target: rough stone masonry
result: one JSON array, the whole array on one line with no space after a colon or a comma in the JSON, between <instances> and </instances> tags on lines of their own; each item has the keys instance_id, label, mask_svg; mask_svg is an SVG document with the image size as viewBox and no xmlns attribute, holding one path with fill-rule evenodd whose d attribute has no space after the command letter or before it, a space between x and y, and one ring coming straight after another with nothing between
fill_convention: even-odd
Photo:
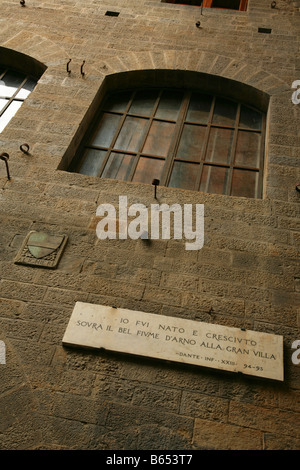
<instances>
[{"instance_id":1,"label":"rough stone masonry","mask_svg":"<svg viewBox=\"0 0 300 470\"><path fill-rule=\"evenodd\" d=\"M296 187L300 180L300 105L292 103L292 83L300 79L299 45L300 15L297 2L278 0L272 9L270 0L248 0L247 12L203 7L167 3L156 0L84 0L26 0L25 6L6 0L0 0L0 66L23 69L37 78L37 85L0 135L0 153L7 153L10 176L8 180L4 161L0 161L1 258L0 273L0 339L5 345L6 361L0 365L0 450L38 449L57 450L202 450L300 450L300 367L292 359L292 344L300 339L299 194ZM205 243L200 251L187 251L182 240L98 240L96 209L101 204L116 204L120 195L127 195L129 205L139 203L147 207L155 202L153 185L92 177L66 170L107 90L135 86L198 87L200 78L218 94L238 94L241 101L254 102L267 113L263 198L257 199L192 191L157 186L159 202L167 204L203 204L205 208ZM284 336L284 381L280 382L223 371L105 351L93 351L63 346L62 339L76 302L85 302ZM27 235L32 231L67 237L68 241L55 268L14 263ZM25 154L20 147L25 144L30 148ZM107 11L118 12L117 16L106 15Z\"/></svg>"}]
</instances>

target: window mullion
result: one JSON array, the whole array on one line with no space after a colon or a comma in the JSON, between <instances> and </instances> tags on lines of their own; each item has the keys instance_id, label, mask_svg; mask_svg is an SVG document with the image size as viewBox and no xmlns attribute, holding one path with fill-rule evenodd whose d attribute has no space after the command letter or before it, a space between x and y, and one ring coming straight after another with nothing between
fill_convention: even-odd
<instances>
[{"instance_id":1,"label":"window mullion","mask_svg":"<svg viewBox=\"0 0 300 470\"><path fill-rule=\"evenodd\" d=\"M128 112L132 103L135 93L134 91L131 96L129 100L126 108L124 112L121 116L119 124L114 134L114 136L109 147L107 148L107 152L105 156L104 160L100 168L98 173L98 177L101 177L102 174L110 156L112 151L113 151L116 141L125 121ZM117 113L115 114L119 114L121 113Z\"/></svg>"},{"instance_id":2,"label":"window mullion","mask_svg":"<svg viewBox=\"0 0 300 470\"><path fill-rule=\"evenodd\" d=\"M10 97L1 97L2 99L6 99L8 100L6 104L2 109L0 115L1 116L2 116L13 101L19 101L23 102L25 100L23 99L15 99L16 95L18 94L20 90L26 82L28 78L29 77L26 77L21 84L17 89L14 94ZM1 80L1 76L0 78Z\"/></svg>"},{"instance_id":3,"label":"window mullion","mask_svg":"<svg viewBox=\"0 0 300 470\"><path fill-rule=\"evenodd\" d=\"M148 137L155 114L159 105L160 100L162 95L163 90L160 90L151 114L147 119L148 119L148 123L146 125L146 129L144 137L141 142L140 148L136 154L136 158L135 158L129 175L128 178L129 181L132 181L134 175L141 155L145 144Z\"/></svg>"},{"instance_id":4,"label":"window mullion","mask_svg":"<svg viewBox=\"0 0 300 470\"><path fill-rule=\"evenodd\" d=\"M215 106L216 101L216 97L214 95L212 102L210 111L208 119L206 131L205 140L203 147L202 156L200 160L200 164L198 176L196 182L196 188L199 192L200 186L203 170L204 163L207 151L208 143L209 141L210 131L212 124L213 117Z\"/></svg>"},{"instance_id":5,"label":"window mullion","mask_svg":"<svg viewBox=\"0 0 300 470\"><path fill-rule=\"evenodd\" d=\"M175 126L174 133L170 147L166 159L165 167L163 172L162 177L161 185L166 186L169 182L173 166L173 163L179 146L180 140L185 122L185 118L187 113L191 95L191 92L187 92L184 96L180 111L179 112Z\"/></svg>"},{"instance_id":6,"label":"window mullion","mask_svg":"<svg viewBox=\"0 0 300 470\"><path fill-rule=\"evenodd\" d=\"M238 134L239 128L239 124L241 108L241 104L239 102L236 116L235 127L233 137L232 147L231 152L230 165L225 195L230 195L231 193L232 186L233 172L234 163L236 152Z\"/></svg>"},{"instance_id":7,"label":"window mullion","mask_svg":"<svg viewBox=\"0 0 300 470\"><path fill-rule=\"evenodd\" d=\"M264 161L265 145L266 125L266 119L264 115L262 122L261 139L260 157L259 170L259 174L258 179L259 177L258 186L258 192L257 197L261 198L262 196L263 177L264 173Z\"/></svg>"}]
</instances>

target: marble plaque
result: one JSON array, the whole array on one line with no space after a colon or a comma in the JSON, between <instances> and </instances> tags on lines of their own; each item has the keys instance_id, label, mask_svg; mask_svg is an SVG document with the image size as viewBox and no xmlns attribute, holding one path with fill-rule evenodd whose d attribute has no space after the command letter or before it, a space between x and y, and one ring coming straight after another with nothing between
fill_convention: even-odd
<instances>
[{"instance_id":1,"label":"marble plaque","mask_svg":"<svg viewBox=\"0 0 300 470\"><path fill-rule=\"evenodd\" d=\"M283 337L276 335L200 322L173 317L99 305L77 302L75 306L67 327L62 341L65 346L70 346L101 349L183 363L257 376L282 381L284 380L283 361Z\"/></svg>"}]
</instances>

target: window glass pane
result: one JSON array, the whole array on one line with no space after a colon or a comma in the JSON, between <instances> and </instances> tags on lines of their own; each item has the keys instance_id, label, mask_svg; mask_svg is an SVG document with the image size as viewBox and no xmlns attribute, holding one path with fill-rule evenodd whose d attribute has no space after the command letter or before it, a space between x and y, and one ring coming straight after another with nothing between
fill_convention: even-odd
<instances>
[{"instance_id":1,"label":"window glass pane","mask_svg":"<svg viewBox=\"0 0 300 470\"><path fill-rule=\"evenodd\" d=\"M10 100L6 99L1 99L0 97L0 111L3 109L8 102Z\"/></svg>"},{"instance_id":2,"label":"window glass pane","mask_svg":"<svg viewBox=\"0 0 300 470\"><path fill-rule=\"evenodd\" d=\"M109 178L121 180L128 180L132 165L134 157L127 155L115 153L111 153L104 170L102 174L102 178Z\"/></svg>"},{"instance_id":3,"label":"window glass pane","mask_svg":"<svg viewBox=\"0 0 300 470\"><path fill-rule=\"evenodd\" d=\"M203 169L200 186L200 191L210 193L225 194L227 185L228 177L228 169L226 168L214 166L204 165Z\"/></svg>"},{"instance_id":4,"label":"window glass pane","mask_svg":"<svg viewBox=\"0 0 300 470\"><path fill-rule=\"evenodd\" d=\"M233 172L232 189L231 194L234 196L247 197L251 198L258 197L258 172L244 170L234 169Z\"/></svg>"},{"instance_id":5,"label":"window glass pane","mask_svg":"<svg viewBox=\"0 0 300 470\"><path fill-rule=\"evenodd\" d=\"M261 130L262 128L262 114L252 109L245 106L241 106L241 109L239 126L254 129Z\"/></svg>"},{"instance_id":6,"label":"window glass pane","mask_svg":"<svg viewBox=\"0 0 300 470\"><path fill-rule=\"evenodd\" d=\"M109 96L106 100L103 107L106 111L121 112L125 112L126 109L132 93L127 91L128 92L116 92Z\"/></svg>"},{"instance_id":7,"label":"window glass pane","mask_svg":"<svg viewBox=\"0 0 300 470\"><path fill-rule=\"evenodd\" d=\"M147 119L133 117L127 116L115 144L115 149L125 150L134 152L138 152L140 148L142 140L143 139L146 127Z\"/></svg>"},{"instance_id":8,"label":"window glass pane","mask_svg":"<svg viewBox=\"0 0 300 470\"><path fill-rule=\"evenodd\" d=\"M251 167L259 168L260 156L260 151L261 135L255 132L251 132L239 131L238 136L236 152L235 160L235 164Z\"/></svg>"},{"instance_id":9,"label":"window glass pane","mask_svg":"<svg viewBox=\"0 0 300 470\"><path fill-rule=\"evenodd\" d=\"M25 75L10 71L9 73L8 71L0 81L0 96L6 97L10 97L16 92L18 88L24 80L25 79Z\"/></svg>"},{"instance_id":10,"label":"window glass pane","mask_svg":"<svg viewBox=\"0 0 300 470\"><path fill-rule=\"evenodd\" d=\"M185 189L193 190L197 188L195 188L196 182L199 172L200 166L196 164L191 163L177 162L175 160L174 164L169 184L168 186L171 187Z\"/></svg>"},{"instance_id":11,"label":"window glass pane","mask_svg":"<svg viewBox=\"0 0 300 470\"><path fill-rule=\"evenodd\" d=\"M199 93L193 93L190 101L186 119L187 121L198 122L206 124L208 121L210 111L212 102L212 96Z\"/></svg>"},{"instance_id":12,"label":"window glass pane","mask_svg":"<svg viewBox=\"0 0 300 470\"><path fill-rule=\"evenodd\" d=\"M221 98L217 98L216 101L214 111L213 120L213 124L215 124L227 126L234 126L235 122L236 115L237 109L237 104L229 100L228 100Z\"/></svg>"},{"instance_id":13,"label":"window glass pane","mask_svg":"<svg viewBox=\"0 0 300 470\"><path fill-rule=\"evenodd\" d=\"M107 113L104 113L100 121L98 128L93 137L91 144L97 146L108 147L110 146L120 121L120 117L121 116Z\"/></svg>"},{"instance_id":14,"label":"window glass pane","mask_svg":"<svg viewBox=\"0 0 300 470\"><path fill-rule=\"evenodd\" d=\"M12 101L11 103L2 115L1 114L0 121L0 132L1 132L16 113L22 104L22 102L16 101Z\"/></svg>"},{"instance_id":15,"label":"window glass pane","mask_svg":"<svg viewBox=\"0 0 300 470\"><path fill-rule=\"evenodd\" d=\"M137 114L141 115L150 116L152 113L156 100L158 96L158 91L154 90L145 90L137 92L135 96L131 106L129 112L133 114Z\"/></svg>"},{"instance_id":16,"label":"window glass pane","mask_svg":"<svg viewBox=\"0 0 300 470\"><path fill-rule=\"evenodd\" d=\"M231 153L233 140L233 131L228 129L211 128L210 133L208 145L207 152L205 160L217 163L230 164Z\"/></svg>"},{"instance_id":17,"label":"window glass pane","mask_svg":"<svg viewBox=\"0 0 300 470\"><path fill-rule=\"evenodd\" d=\"M36 83L34 80L30 79L26 81L26 82L18 93L17 92L16 98L21 99L25 99L33 90L36 84Z\"/></svg>"},{"instance_id":18,"label":"window glass pane","mask_svg":"<svg viewBox=\"0 0 300 470\"><path fill-rule=\"evenodd\" d=\"M152 158L148 158L140 157L134 176L132 181L150 184L152 183L153 179L161 179L161 176L165 160L163 160Z\"/></svg>"},{"instance_id":19,"label":"window glass pane","mask_svg":"<svg viewBox=\"0 0 300 470\"><path fill-rule=\"evenodd\" d=\"M82 165L81 166L79 170L79 173L91 176L98 176L100 170L106 154L106 151L102 150L91 149L87 149L84 156Z\"/></svg>"},{"instance_id":20,"label":"window glass pane","mask_svg":"<svg viewBox=\"0 0 300 470\"><path fill-rule=\"evenodd\" d=\"M172 91L165 91L162 95L155 117L162 119L171 120L176 121L179 113L183 96L182 92Z\"/></svg>"},{"instance_id":21,"label":"window glass pane","mask_svg":"<svg viewBox=\"0 0 300 470\"><path fill-rule=\"evenodd\" d=\"M168 152L170 146L171 140L175 127L176 126L172 123L156 121L153 121L144 147L143 152L144 153L161 156L166 156Z\"/></svg>"},{"instance_id":22,"label":"window glass pane","mask_svg":"<svg viewBox=\"0 0 300 470\"><path fill-rule=\"evenodd\" d=\"M213 0L212 3L212 7L215 8L219 8L232 9L239 10L240 4L240 0Z\"/></svg>"},{"instance_id":23,"label":"window glass pane","mask_svg":"<svg viewBox=\"0 0 300 470\"><path fill-rule=\"evenodd\" d=\"M206 129L205 127L195 125L185 124L181 137L179 146L176 157L180 159L185 159L197 162L199 162L201 158L205 135Z\"/></svg>"}]
</instances>

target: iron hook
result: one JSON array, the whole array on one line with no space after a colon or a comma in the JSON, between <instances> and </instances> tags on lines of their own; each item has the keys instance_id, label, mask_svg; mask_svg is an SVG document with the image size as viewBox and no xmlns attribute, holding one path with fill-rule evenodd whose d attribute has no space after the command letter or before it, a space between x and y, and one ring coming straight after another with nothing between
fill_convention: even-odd
<instances>
[{"instance_id":1,"label":"iron hook","mask_svg":"<svg viewBox=\"0 0 300 470\"><path fill-rule=\"evenodd\" d=\"M67 68L66 66L67 70L67 73L70 74L71 72L70 68L69 70L69 65L72 59L69 59L68 63L67 61Z\"/></svg>"},{"instance_id":2,"label":"iron hook","mask_svg":"<svg viewBox=\"0 0 300 470\"><path fill-rule=\"evenodd\" d=\"M83 62L81 66L81 72L82 78L85 74L84 70L83 72L83 67L85 63L85 60L83 60Z\"/></svg>"},{"instance_id":3,"label":"iron hook","mask_svg":"<svg viewBox=\"0 0 300 470\"><path fill-rule=\"evenodd\" d=\"M6 166L7 176L8 180L10 180L10 176L8 163L9 155L5 152L0 155L0 159L4 161Z\"/></svg>"},{"instance_id":4,"label":"iron hook","mask_svg":"<svg viewBox=\"0 0 300 470\"><path fill-rule=\"evenodd\" d=\"M152 184L152 186L153 184L155 188L154 193L154 198L157 199L156 194L158 184L159 186L160 180L156 179L153 179Z\"/></svg>"}]
</instances>

